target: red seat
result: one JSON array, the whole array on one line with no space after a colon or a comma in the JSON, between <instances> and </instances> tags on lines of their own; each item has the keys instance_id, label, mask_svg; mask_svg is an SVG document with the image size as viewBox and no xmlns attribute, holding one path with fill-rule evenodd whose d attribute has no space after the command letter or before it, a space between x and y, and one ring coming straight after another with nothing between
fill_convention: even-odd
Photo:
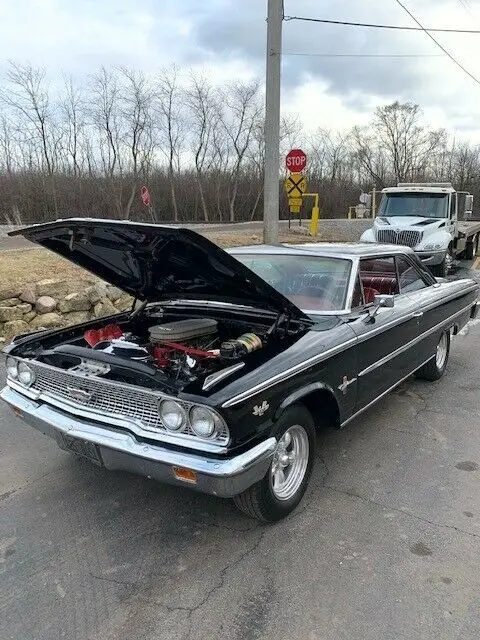
<instances>
[{"instance_id":1,"label":"red seat","mask_svg":"<svg viewBox=\"0 0 480 640\"><path fill-rule=\"evenodd\" d=\"M363 283L364 289L369 288L376 290L379 294L388 295L392 295L397 293L397 281L395 277L387 276L382 276L368 275L362 274L361 278Z\"/></svg>"},{"instance_id":2,"label":"red seat","mask_svg":"<svg viewBox=\"0 0 480 640\"><path fill-rule=\"evenodd\" d=\"M374 302L374 299L376 295L380 295L378 291L370 287L364 287L364 294L365 304L370 304Z\"/></svg>"}]
</instances>

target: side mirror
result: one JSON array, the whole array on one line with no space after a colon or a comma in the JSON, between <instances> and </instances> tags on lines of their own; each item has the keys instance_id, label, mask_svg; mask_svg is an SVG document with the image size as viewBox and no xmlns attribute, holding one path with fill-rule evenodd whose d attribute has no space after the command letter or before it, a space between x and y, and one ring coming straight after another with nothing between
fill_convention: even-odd
<instances>
[{"instance_id":1,"label":"side mirror","mask_svg":"<svg viewBox=\"0 0 480 640\"><path fill-rule=\"evenodd\" d=\"M368 313L366 320L367 323L373 322L380 308L393 308L395 303L395 299L394 295L379 294L374 296L373 306L369 308Z\"/></svg>"},{"instance_id":2,"label":"side mirror","mask_svg":"<svg viewBox=\"0 0 480 640\"><path fill-rule=\"evenodd\" d=\"M395 301L395 296L393 295L380 294L374 296L374 306L380 308L380 307L393 308Z\"/></svg>"}]
</instances>

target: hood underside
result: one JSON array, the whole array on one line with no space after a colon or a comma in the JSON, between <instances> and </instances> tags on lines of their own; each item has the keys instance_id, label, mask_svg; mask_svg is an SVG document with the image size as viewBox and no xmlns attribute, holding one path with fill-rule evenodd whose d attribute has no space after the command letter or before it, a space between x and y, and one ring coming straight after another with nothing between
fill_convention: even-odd
<instances>
[{"instance_id":1,"label":"hood underside","mask_svg":"<svg viewBox=\"0 0 480 640\"><path fill-rule=\"evenodd\" d=\"M95 219L72 218L33 226L11 232L10 236L19 235L52 251L139 299L154 302L178 299L207 300L246 305L288 315L301 319L307 319L306 315L291 302L248 268L209 240L189 229L167 227L159 225Z\"/></svg>"}]
</instances>

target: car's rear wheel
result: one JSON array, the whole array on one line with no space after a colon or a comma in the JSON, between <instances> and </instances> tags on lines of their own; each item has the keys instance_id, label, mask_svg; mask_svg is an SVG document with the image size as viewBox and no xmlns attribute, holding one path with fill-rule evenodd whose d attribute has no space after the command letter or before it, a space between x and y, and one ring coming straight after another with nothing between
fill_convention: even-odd
<instances>
[{"instance_id":1,"label":"car's rear wheel","mask_svg":"<svg viewBox=\"0 0 480 640\"><path fill-rule=\"evenodd\" d=\"M300 502L306 490L311 474L313 465L315 448L315 430L313 418L307 409L301 405L295 405L285 410L278 422L274 434L277 439L277 447L270 467L263 479L233 499L239 509L249 516L264 522L275 522L285 517L293 511Z\"/></svg>"},{"instance_id":2,"label":"car's rear wheel","mask_svg":"<svg viewBox=\"0 0 480 640\"><path fill-rule=\"evenodd\" d=\"M434 381L440 379L444 373L448 362L450 347L450 331L444 331L441 335L436 348L435 356L420 369L417 373L417 377L429 381Z\"/></svg>"}]
</instances>

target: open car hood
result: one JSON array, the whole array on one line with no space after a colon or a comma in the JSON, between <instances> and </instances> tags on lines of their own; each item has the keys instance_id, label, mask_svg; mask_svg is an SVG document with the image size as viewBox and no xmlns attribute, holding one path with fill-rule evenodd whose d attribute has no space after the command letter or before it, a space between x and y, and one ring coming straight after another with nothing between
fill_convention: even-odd
<instances>
[{"instance_id":1,"label":"open car hood","mask_svg":"<svg viewBox=\"0 0 480 640\"><path fill-rule=\"evenodd\" d=\"M244 265L209 240L189 229L123 221L79 218L72 218L32 226L10 232L11 236L19 235L52 251L139 299L154 302L178 299L207 300L246 305L288 315L304 320L309 318L300 309Z\"/></svg>"}]
</instances>

